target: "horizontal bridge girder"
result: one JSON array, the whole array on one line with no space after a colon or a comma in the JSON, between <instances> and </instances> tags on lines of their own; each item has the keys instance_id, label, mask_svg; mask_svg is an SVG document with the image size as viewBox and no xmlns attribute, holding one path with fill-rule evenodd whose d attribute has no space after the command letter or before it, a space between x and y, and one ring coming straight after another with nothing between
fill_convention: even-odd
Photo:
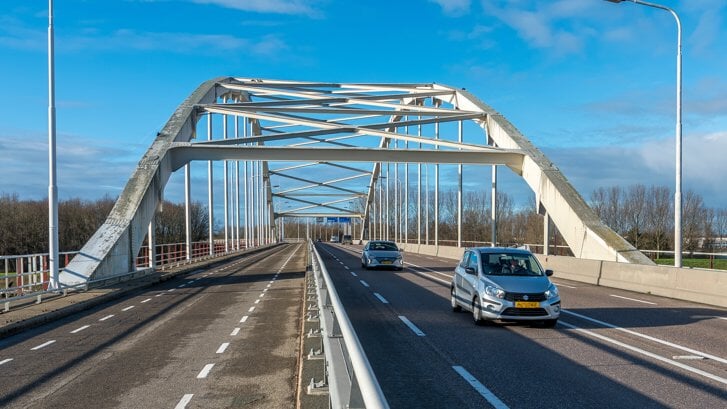
<instances>
[{"instance_id":1,"label":"horizontal bridge girder","mask_svg":"<svg viewBox=\"0 0 727 409\"><path fill-rule=\"evenodd\" d=\"M203 146L181 143L170 149L172 169L177 170L189 162L197 160L253 160L290 162L309 161L407 163L506 165L519 175L521 172L524 155L516 150L489 149L475 152L469 151L422 150L414 149L347 148L319 148L247 146L243 147L233 146Z\"/></svg>"}]
</instances>

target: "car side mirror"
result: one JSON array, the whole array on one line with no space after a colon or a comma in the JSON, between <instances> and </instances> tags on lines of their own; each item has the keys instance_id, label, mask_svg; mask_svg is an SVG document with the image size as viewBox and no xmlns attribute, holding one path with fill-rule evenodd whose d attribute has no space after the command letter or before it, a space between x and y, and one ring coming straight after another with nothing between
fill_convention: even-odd
<instances>
[{"instance_id":1,"label":"car side mirror","mask_svg":"<svg viewBox=\"0 0 727 409\"><path fill-rule=\"evenodd\" d=\"M545 272L546 276L550 277L551 276L552 276L554 272L550 269L546 269Z\"/></svg>"},{"instance_id":2,"label":"car side mirror","mask_svg":"<svg viewBox=\"0 0 727 409\"><path fill-rule=\"evenodd\" d=\"M398 249L400 252L404 252L404 248L400 248Z\"/></svg>"},{"instance_id":3,"label":"car side mirror","mask_svg":"<svg viewBox=\"0 0 727 409\"><path fill-rule=\"evenodd\" d=\"M471 267L467 267L466 266L465 271L468 274L472 274L472 275L476 274L476 272L475 268Z\"/></svg>"}]
</instances>

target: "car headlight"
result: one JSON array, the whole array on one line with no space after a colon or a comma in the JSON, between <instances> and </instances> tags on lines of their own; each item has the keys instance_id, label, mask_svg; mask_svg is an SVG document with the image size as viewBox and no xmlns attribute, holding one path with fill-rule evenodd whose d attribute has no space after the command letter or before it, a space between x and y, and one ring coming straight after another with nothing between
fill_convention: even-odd
<instances>
[{"instance_id":1,"label":"car headlight","mask_svg":"<svg viewBox=\"0 0 727 409\"><path fill-rule=\"evenodd\" d=\"M397 255L396 259L399 260L401 260L403 258L402 255Z\"/></svg>"},{"instance_id":2,"label":"car headlight","mask_svg":"<svg viewBox=\"0 0 727 409\"><path fill-rule=\"evenodd\" d=\"M503 299L505 295L505 291L497 287L489 285L485 287L485 291L486 295L497 298L502 299Z\"/></svg>"},{"instance_id":3,"label":"car headlight","mask_svg":"<svg viewBox=\"0 0 727 409\"><path fill-rule=\"evenodd\" d=\"M555 298L559 296L559 292L557 288L554 284L551 284L547 291L545 293L546 297L549 299Z\"/></svg>"}]
</instances>

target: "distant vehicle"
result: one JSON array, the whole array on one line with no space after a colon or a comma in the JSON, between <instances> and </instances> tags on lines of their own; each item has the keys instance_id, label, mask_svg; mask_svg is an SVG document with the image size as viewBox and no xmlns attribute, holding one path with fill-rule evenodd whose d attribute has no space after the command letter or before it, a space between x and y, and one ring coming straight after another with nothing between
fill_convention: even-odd
<instances>
[{"instance_id":1,"label":"distant vehicle","mask_svg":"<svg viewBox=\"0 0 727 409\"><path fill-rule=\"evenodd\" d=\"M350 235L343 235L342 238L341 243L344 244L352 244L352 236Z\"/></svg>"},{"instance_id":2,"label":"distant vehicle","mask_svg":"<svg viewBox=\"0 0 727 409\"><path fill-rule=\"evenodd\" d=\"M321 242L322 241L320 237L316 239L317 242Z\"/></svg>"},{"instance_id":3,"label":"distant vehicle","mask_svg":"<svg viewBox=\"0 0 727 409\"><path fill-rule=\"evenodd\" d=\"M451 285L451 308L456 312L465 309L472 312L474 323L479 324L485 320L524 321L540 321L547 327L555 327L560 314L561 304L558 288L547 278L553 274L553 270L544 270L530 251L521 249L488 247L467 249L456 268Z\"/></svg>"},{"instance_id":4,"label":"distant vehicle","mask_svg":"<svg viewBox=\"0 0 727 409\"><path fill-rule=\"evenodd\" d=\"M370 241L363 248L361 259L361 264L363 268L367 269L380 267L391 268L398 270L403 270L403 258L400 250L397 246L395 242L389 241Z\"/></svg>"},{"instance_id":5,"label":"distant vehicle","mask_svg":"<svg viewBox=\"0 0 727 409\"><path fill-rule=\"evenodd\" d=\"M332 237L331 235L330 242L333 243L338 243L340 242L339 237L338 235L333 235Z\"/></svg>"}]
</instances>

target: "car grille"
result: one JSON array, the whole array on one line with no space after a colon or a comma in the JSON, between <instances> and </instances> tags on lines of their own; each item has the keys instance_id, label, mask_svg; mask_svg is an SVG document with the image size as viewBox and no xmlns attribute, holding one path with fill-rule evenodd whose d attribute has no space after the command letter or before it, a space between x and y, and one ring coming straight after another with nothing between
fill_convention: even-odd
<instances>
[{"instance_id":1,"label":"car grille","mask_svg":"<svg viewBox=\"0 0 727 409\"><path fill-rule=\"evenodd\" d=\"M380 262L388 261L393 262L397 259L395 258L376 258L377 261Z\"/></svg>"},{"instance_id":2,"label":"car grille","mask_svg":"<svg viewBox=\"0 0 727 409\"><path fill-rule=\"evenodd\" d=\"M545 309L541 308L508 308L503 311L501 315L506 316L547 316L548 314Z\"/></svg>"},{"instance_id":3,"label":"car grille","mask_svg":"<svg viewBox=\"0 0 727 409\"><path fill-rule=\"evenodd\" d=\"M547 299L544 293L506 293L505 299L509 301L543 301ZM527 296L527 299L524 297Z\"/></svg>"}]
</instances>

